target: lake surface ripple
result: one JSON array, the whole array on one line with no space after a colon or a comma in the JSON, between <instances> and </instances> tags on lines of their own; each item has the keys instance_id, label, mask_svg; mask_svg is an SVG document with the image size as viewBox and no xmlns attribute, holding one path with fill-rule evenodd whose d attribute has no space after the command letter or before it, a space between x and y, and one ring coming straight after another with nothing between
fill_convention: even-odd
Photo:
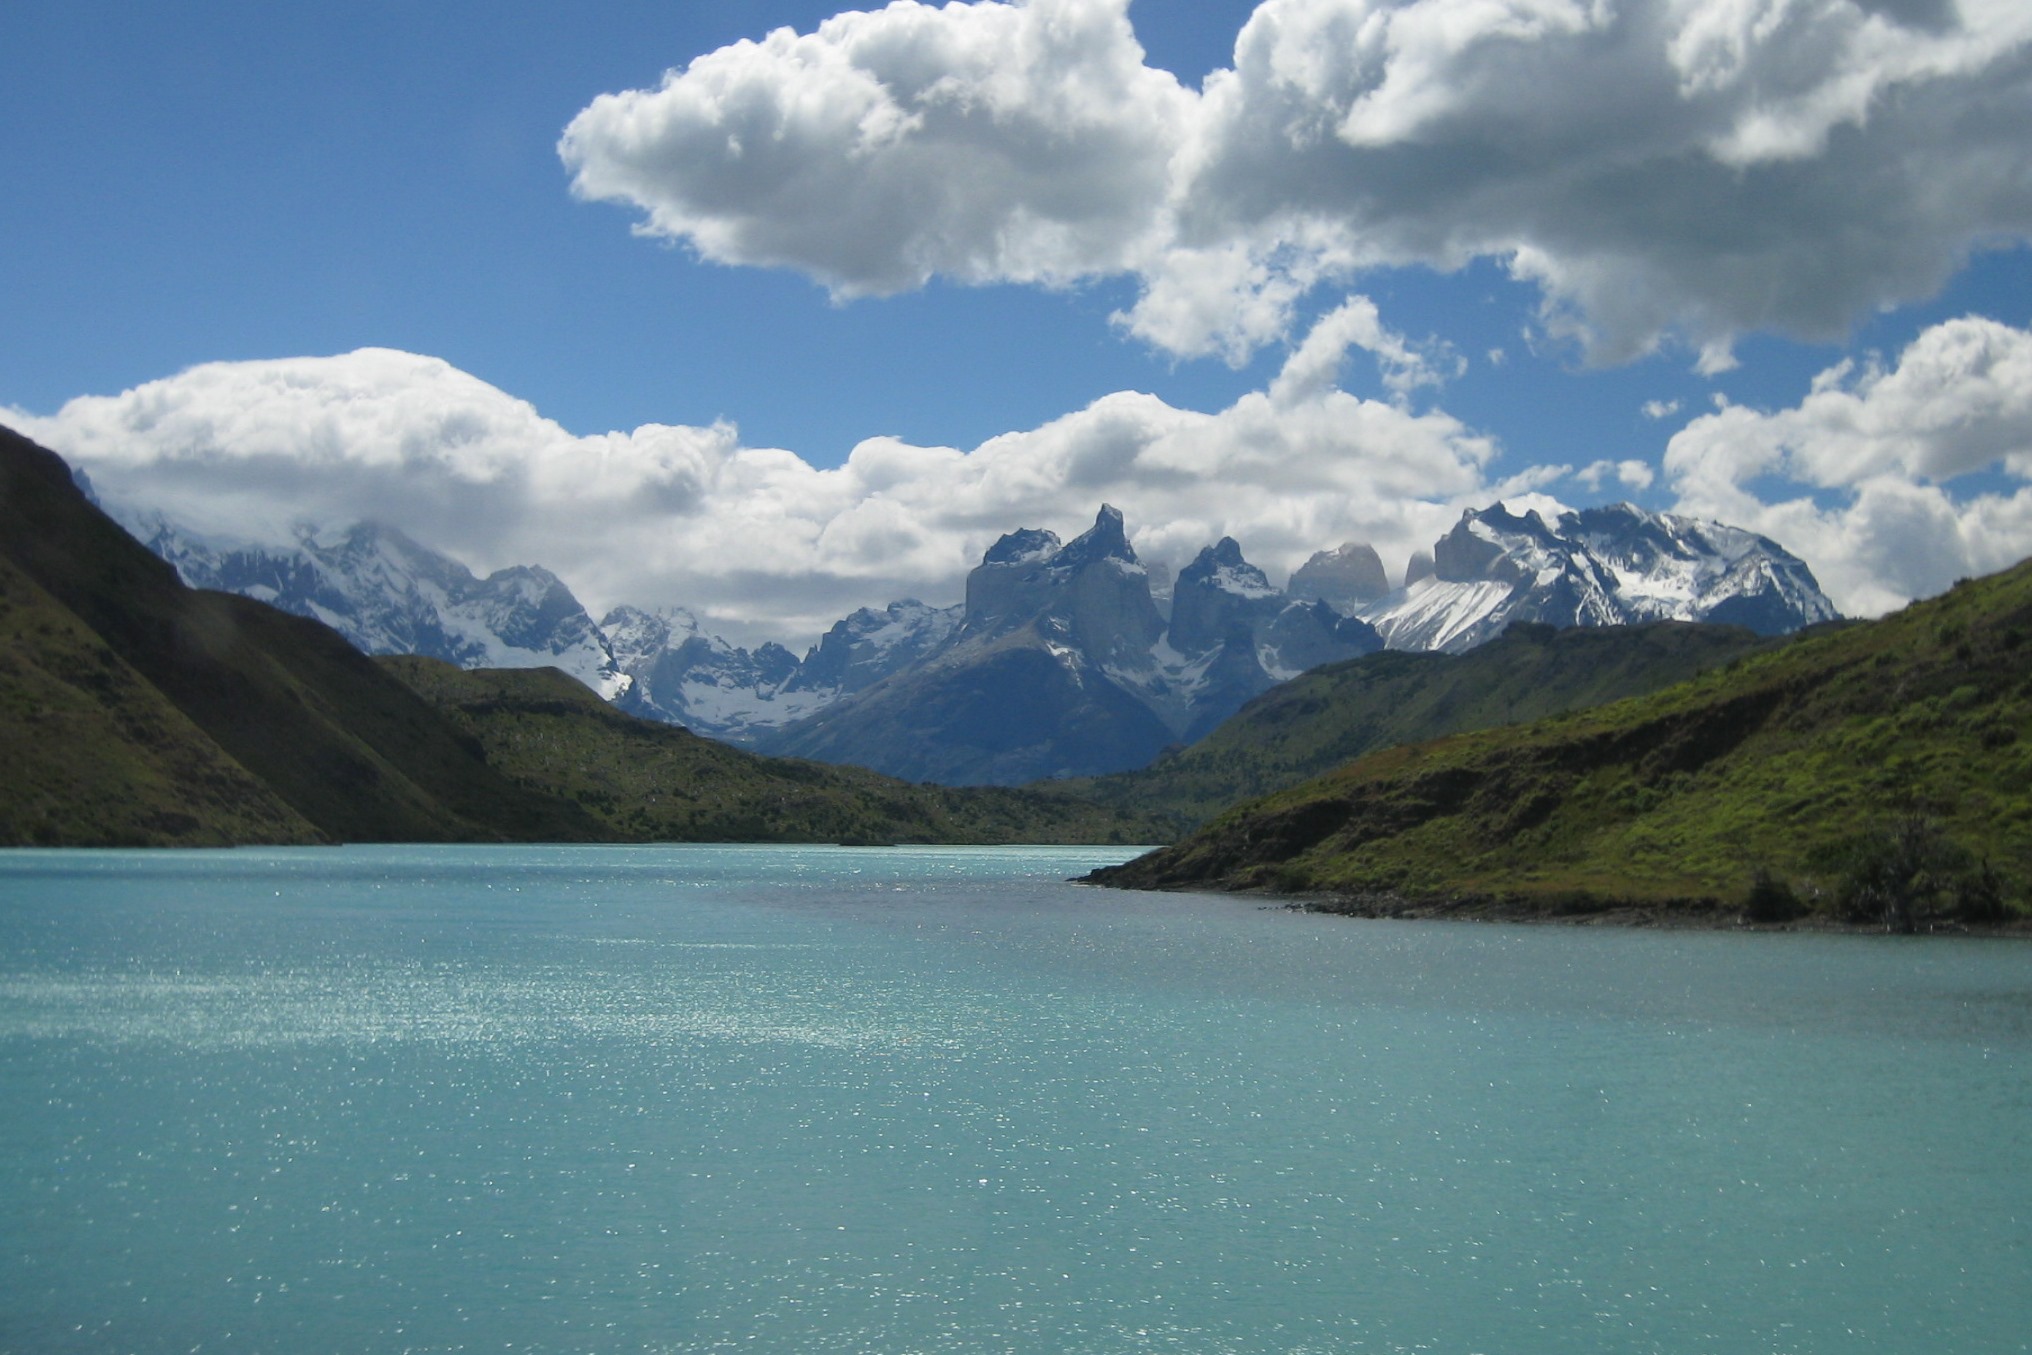
<instances>
[{"instance_id":1,"label":"lake surface ripple","mask_svg":"<svg viewBox=\"0 0 2032 1355\"><path fill-rule=\"evenodd\" d=\"M1125 854L1102 849L688 847L0 853L0 1352L734 1351L999 1352L1995 1352L2032 1350L2032 947L2024 943L1371 922L1287 913L1232 899L1091 891L1063 881Z\"/></svg>"}]
</instances>

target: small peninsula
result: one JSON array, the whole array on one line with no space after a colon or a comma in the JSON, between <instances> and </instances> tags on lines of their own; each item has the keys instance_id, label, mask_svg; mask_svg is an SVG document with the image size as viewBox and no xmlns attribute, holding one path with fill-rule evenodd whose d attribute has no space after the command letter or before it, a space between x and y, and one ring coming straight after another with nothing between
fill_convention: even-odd
<instances>
[{"instance_id":1,"label":"small peninsula","mask_svg":"<svg viewBox=\"0 0 2032 1355\"><path fill-rule=\"evenodd\" d=\"M2023 930L2032 845L2032 561L1873 621L1822 626L1656 693L1537 721L1375 751L1302 784L1231 808L1179 843L1088 878L1114 887L1248 891L1307 898L1316 908L1372 915L1452 915L1756 924Z\"/></svg>"}]
</instances>

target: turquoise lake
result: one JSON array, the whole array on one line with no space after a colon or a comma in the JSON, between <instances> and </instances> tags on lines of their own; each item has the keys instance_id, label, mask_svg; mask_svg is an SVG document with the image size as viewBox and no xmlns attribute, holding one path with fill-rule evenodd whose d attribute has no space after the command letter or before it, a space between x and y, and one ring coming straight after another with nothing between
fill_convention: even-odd
<instances>
[{"instance_id":1,"label":"turquoise lake","mask_svg":"<svg viewBox=\"0 0 2032 1355\"><path fill-rule=\"evenodd\" d=\"M2032 944L2013 942L1355 921L1302 915L1232 898L1115 893L1064 883L1121 850L688 847L0 853L0 1352L756 1351L905 1352L1973 1353L2032 1350Z\"/></svg>"}]
</instances>

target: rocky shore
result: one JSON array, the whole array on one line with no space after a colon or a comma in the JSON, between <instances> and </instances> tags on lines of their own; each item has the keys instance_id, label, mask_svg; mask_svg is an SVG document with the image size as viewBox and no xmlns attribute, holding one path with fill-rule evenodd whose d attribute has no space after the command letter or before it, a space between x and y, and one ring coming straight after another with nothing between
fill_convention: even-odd
<instances>
[{"instance_id":1,"label":"rocky shore","mask_svg":"<svg viewBox=\"0 0 2032 1355\"><path fill-rule=\"evenodd\" d=\"M1889 929L1881 923L1847 921L1827 914L1811 913L1785 921L1752 921L1741 906L1710 897L1638 900L1620 900L1591 895L1536 897L1465 894L1414 896L1391 891L1294 895L1257 890L1210 890L1264 899L1263 907L1298 912L1378 920L1431 920L1585 927L1631 927L1667 930L1720 930L1846 934L1889 934ZM1921 918L1912 934L2032 939L2032 917L1997 924L1975 924L1949 917ZM1098 871L1076 882L1107 888L1122 888L1105 877L1110 872ZM1162 887L1168 892L1188 892L1193 886Z\"/></svg>"},{"instance_id":2,"label":"rocky shore","mask_svg":"<svg viewBox=\"0 0 2032 1355\"><path fill-rule=\"evenodd\" d=\"M1389 892L1366 892L1357 894L1310 896L1275 905L1292 911L1371 919L1474 921L1540 925L1637 927L1672 930L1722 930L1864 934L1888 934L1884 924L1847 921L1817 912L1786 921L1750 921L1742 907L1711 898L1623 901L1591 897L1544 899L1474 895L1416 898ZM2000 924L1980 925L1945 917L1920 920L1913 934L2032 938L2032 919L2022 918Z\"/></svg>"}]
</instances>

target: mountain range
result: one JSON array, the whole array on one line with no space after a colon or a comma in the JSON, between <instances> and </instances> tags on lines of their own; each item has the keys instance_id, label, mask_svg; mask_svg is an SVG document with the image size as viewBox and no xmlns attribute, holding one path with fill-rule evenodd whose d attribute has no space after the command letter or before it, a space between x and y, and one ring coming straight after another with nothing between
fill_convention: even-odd
<instances>
[{"instance_id":1,"label":"mountain range","mask_svg":"<svg viewBox=\"0 0 2032 1355\"><path fill-rule=\"evenodd\" d=\"M864 770L761 757L620 710L556 667L469 671L425 657L371 659L328 625L240 594L189 588L172 568L93 504L57 455L0 428L0 759L0 845L210 845L352 841L650 841L695 840L999 842L1153 841L1153 830L1133 815L1047 791L917 787ZM359 562L402 558L383 544L338 557ZM520 599L538 613L551 589L533 587Z\"/></svg>"},{"instance_id":2,"label":"mountain range","mask_svg":"<svg viewBox=\"0 0 2032 1355\"><path fill-rule=\"evenodd\" d=\"M903 600L843 617L801 658L778 643L745 649L714 635L687 609L617 606L596 623L557 576L531 565L477 578L461 565L383 526L304 529L284 548L221 542L181 530L157 515L129 515L127 524L192 585L238 592L327 622L368 653L424 655L467 667L561 667L627 711L767 752L862 765L906 778L956 784L1001 784L1126 771L1206 734L1252 698L1312 667L1385 648L1463 653L1522 621L1562 626L1614 626L1664 620L1731 622L1761 634L1783 633L1836 615L1804 564L1771 541L1736 528L1619 505L1545 518L1497 506L1469 512L1391 587L1374 548L1355 542L1315 554L1280 590L1225 537L1167 580L1137 558L1120 512L1104 505L1090 531L1068 543L1038 528L1009 532L987 550L957 607Z\"/></svg>"},{"instance_id":3,"label":"mountain range","mask_svg":"<svg viewBox=\"0 0 2032 1355\"><path fill-rule=\"evenodd\" d=\"M1313 666L1381 648L1375 629L1322 603L1295 602L1273 587L1228 538L1208 548L1173 581L1168 617L1157 605L1150 574L1134 554L1120 512L1104 505L1090 530L1067 544L1048 531L1026 529L1002 536L970 574L956 624L916 660L760 740L769 751L871 766L914 780L1007 784L1141 767L1165 747L1199 737L1260 692Z\"/></svg>"},{"instance_id":4,"label":"mountain range","mask_svg":"<svg viewBox=\"0 0 2032 1355\"><path fill-rule=\"evenodd\" d=\"M174 526L160 513L119 514L129 532L173 566L187 586L239 594L326 623L367 654L412 654L441 659L465 668L558 666L609 700L626 693L632 680L618 668L609 640L562 581L540 566L516 566L479 579L462 564L384 525L358 522L333 531L301 527L289 546L267 546L221 540Z\"/></svg>"},{"instance_id":5,"label":"mountain range","mask_svg":"<svg viewBox=\"0 0 2032 1355\"><path fill-rule=\"evenodd\" d=\"M1767 538L1719 523L1642 510L1626 503L1562 514L1550 524L1536 510L1517 515L1501 505L1466 513L1451 531L1436 542L1431 556L1414 556L1402 587L1355 610L1377 627L1392 649L1462 652L1493 638L1517 620L1567 626L1613 626L1665 620L1734 624L1764 635L1785 633L1838 616L1804 563Z\"/></svg>"}]
</instances>

